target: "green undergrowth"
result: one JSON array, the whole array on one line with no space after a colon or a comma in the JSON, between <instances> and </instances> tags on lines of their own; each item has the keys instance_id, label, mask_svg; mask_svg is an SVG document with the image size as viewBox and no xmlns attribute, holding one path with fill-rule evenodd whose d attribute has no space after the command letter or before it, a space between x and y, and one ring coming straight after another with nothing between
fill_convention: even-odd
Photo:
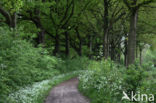
<instances>
[{"instance_id":1,"label":"green undergrowth","mask_svg":"<svg viewBox=\"0 0 156 103\"><path fill-rule=\"evenodd\" d=\"M25 40L23 40L19 37L14 35L14 33L8 30L0 28L0 103L5 103L6 99L7 96L11 93L18 90L20 88L29 85L33 84L34 82L38 82L43 80L51 78L61 73L60 72L60 71L56 69L56 65L58 65L59 61L59 59L53 56L50 56L46 49L45 49L41 47L36 47L36 48L29 42Z\"/></svg>"},{"instance_id":2,"label":"green undergrowth","mask_svg":"<svg viewBox=\"0 0 156 103\"><path fill-rule=\"evenodd\" d=\"M91 103L130 103L129 101L123 100L122 102L123 91L124 91L129 95L131 94L128 94L132 91L135 93L139 92L143 94L151 94L151 93L156 96L156 78L155 80L156 74L156 68L153 67L149 68L150 66L150 64L144 64L144 66L141 66L137 63L133 65L131 65L127 68L126 68L123 66L119 65L108 59L109 60L103 60L98 62L94 61L89 65L88 66L88 71L83 73L79 75L80 82L79 86L79 90L86 96L91 100ZM152 103L147 101L143 103ZM137 103L141 103L143 102L139 102Z\"/></svg>"}]
</instances>

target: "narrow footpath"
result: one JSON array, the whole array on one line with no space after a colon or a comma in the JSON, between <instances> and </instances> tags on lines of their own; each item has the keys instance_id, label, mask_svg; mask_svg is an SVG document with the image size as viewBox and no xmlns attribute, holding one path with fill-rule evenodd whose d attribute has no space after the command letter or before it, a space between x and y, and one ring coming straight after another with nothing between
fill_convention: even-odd
<instances>
[{"instance_id":1,"label":"narrow footpath","mask_svg":"<svg viewBox=\"0 0 156 103\"><path fill-rule=\"evenodd\" d=\"M50 92L48 97L46 98L45 103L90 103L89 100L90 99L88 99L81 94L78 89L78 85L79 81L77 78L72 78L74 79L71 79L62 83L59 85L53 88Z\"/></svg>"}]
</instances>

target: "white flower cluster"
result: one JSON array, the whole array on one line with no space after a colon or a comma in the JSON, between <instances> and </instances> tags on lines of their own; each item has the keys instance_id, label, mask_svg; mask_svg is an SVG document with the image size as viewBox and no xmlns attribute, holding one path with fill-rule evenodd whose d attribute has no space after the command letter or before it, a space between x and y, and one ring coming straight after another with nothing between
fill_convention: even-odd
<instances>
[{"instance_id":1,"label":"white flower cluster","mask_svg":"<svg viewBox=\"0 0 156 103\"><path fill-rule=\"evenodd\" d=\"M36 83L31 86L30 86L23 88L22 88L16 92L9 95L9 99L10 99L15 102L18 103L33 103L33 101L39 96L42 91L46 91L48 89L47 86L49 84L50 80L44 80L44 81Z\"/></svg>"},{"instance_id":2,"label":"white flower cluster","mask_svg":"<svg viewBox=\"0 0 156 103\"><path fill-rule=\"evenodd\" d=\"M114 72L110 72L109 74L104 74L106 73L102 74L96 73L96 71L88 71L84 73L79 76L79 78L81 82L81 87L84 89L93 89L97 91L98 92L108 93L108 92L115 95L119 94L122 89L122 80L124 80L120 77L118 77L118 74Z\"/></svg>"},{"instance_id":3,"label":"white flower cluster","mask_svg":"<svg viewBox=\"0 0 156 103\"><path fill-rule=\"evenodd\" d=\"M85 90L86 89L90 86L87 85L92 85L93 83L93 81L89 81L92 79L92 75L94 74L94 71L91 71L87 70L89 71L86 70L85 72L80 74L79 76L79 80L82 82L82 86Z\"/></svg>"},{"instance_id":4,"label":"white flower cluster","mask_svg":"<svg viewBox=\"0 0 156 103\"><path fill-rule=\"evenodd\" d=\"M15 102L16 103L36 103L35 100L36 102L39 96L50 88L51 88L52 85L56 83L55 82L62 78L63 78L69 75L78 74L84 72L83 70L78 70L80 71L76 71L69 73L63 74L56 76L51 79L48 80L44 80L40 82L35 83L31 86L25 87L26 88L21 88L21 89L15 92L10 94L9 96L9 100L13 101L13 103Z\"/></svg>"}]
</instances>

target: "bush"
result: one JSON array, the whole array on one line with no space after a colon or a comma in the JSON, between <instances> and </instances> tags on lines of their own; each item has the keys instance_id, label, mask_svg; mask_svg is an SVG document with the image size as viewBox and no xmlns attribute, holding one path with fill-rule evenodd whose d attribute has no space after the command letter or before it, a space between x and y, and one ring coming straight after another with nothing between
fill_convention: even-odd
<instances>
[{"instance_id":1,"label":"bush","mask_svg":"<svg viewBox=\"0 0 156 103\"><path fill-rule=\"evenodd\" d=\"M149 49L145 52L143 60L143 64L150 63L152 65L150 66L155 66L156 68L156 50L151 50Z\"/></svg>"},{"instance_id":2,"label":"bush","mask_svg":"<svg viewBox=\"0 0 156 103\"><path fill-rule=\"evenodd\" d=\"M109 60L104 60L100 62L91 62L93 63L89 65L89 69L91 68L92 70L82 74L79 78L80 78L80 90L85 92L82 92L90 98L91 98L91 102L94 103L120 103L122 90L123 77L122 72L123 69L118 69L116 64ZM93 70L92 67L92 65L94 69L94 64L95 64L97 68Z\"/></svg>"},{"instance_id":3,"label":"bush","mask_svg":"<svg viewBox=\"0 0 156 103\"><path fill-rule=\"evenodd\" d=\"M89 65L88 64L88 69L89 71L84 73L79 76L80 80L80 84L79 87L80 91L90 98L91 99L91 103L119 103L123 102L126 103L130 103L127 101L121 101L123 95L123 91L124 91L130 96L131 91L133 91L135 93L139 92L145 94L152 94L156 95L156 84L155 80L156 76L156 69L150 69L152 68L147 69L148 66L149 68L151 64L143 64L145 65L141 67L137 62L133 65L131 65L127 68L123 67L125 66L118 65L108 59L109 60L104 60L99 62L95 61L91 61Z\"/></svg>"},{"instance_id":4,"label":"bush","mask_svg":"<svg viewBox=\"0 0 156 103\"><path fill-rule=\"evenodd\" d=\"M142 81L142 84L139 88L139 89L142 93L149 94L153 94L155 96L154 100L156 100L156 79L155 81L156 75L156 69L152 68L154 69L151 69L147 71L144 72L144 77ZM146 103L150 103L152 102L148 102Z\"/></svg>"},{"instance_id":5,"label":"bush","mask_svg":"<svg viewBox=\"0 0 156 103\"><path fill-rule=\"evenodd\" d=\"M11 92L17 90L19 87L24 86L30 84L34 82L40 81L51 77L59 73L55 68L58 62L58 60L54 57L49 56L47 52L41 48L34 48L33 45L26 41L14 36L14 33L8 30L4 30L7 32L4 32L1 28L0 37L0 81L0 97L1 103L3 97L5 101L6 95L7 95Z\"/></svg>"},{"instance_id":6,"label":"bush","mask_svg":"<svg viewBox=\"0 0 156 103\"><path fill-rule=\"evenodd\" d=\"M136 93L138 92L140 87L142 84L142 83L144 76L144 71L140 65L139 66L137 62L135 65L130 65L125 72L123 76L124 81L123 82L123 91L125 91L130 97L132 90L135 94Z\"/></svg>"}]
</instances>

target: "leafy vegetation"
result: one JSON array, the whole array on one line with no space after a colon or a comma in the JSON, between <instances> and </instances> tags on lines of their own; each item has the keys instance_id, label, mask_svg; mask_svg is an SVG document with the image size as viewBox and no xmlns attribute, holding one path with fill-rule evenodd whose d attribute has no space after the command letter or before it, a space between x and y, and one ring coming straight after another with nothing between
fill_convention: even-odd
<instances>
[{"instance_id":1,"label":"leafy vegetation","mask_svg":"<svg viewBox=\"0 0 156 103\"><path fill-rule=\"evenodd\" d=\"M123 88L122 85L123 81L123 77L122 73L124 73L122 69L118 69L116 65L112 62L110 61L102 61L96 64L97 66L98 64L97 68L93 69L92 70L82 74L79 78L80 78L80 90L88 96L90 97L92 102L95 103L100 103L109 102L114 103L119 101L117 100L121 100L121 93Z\"/></svg>"},{"instance_id":2,"label":"leafy vegetation","mask_svg":"<svg viewBox=\"0 0 156 103\"><path fill-rule=\"evenodd\" d=\"M1 29L2 31L0 37L1 41L0 42L0 51L1 49L0 56L0 75L1 73L0 80L0 92L1 90L0 97L1 97L0 101L3 102L3 98L5 101L7 95L11 92L15 91L16 90L20 87L23 86L49 78L50 78L56 75L57 74L59 74L59 71L54 67L57 65L58 61L58 59L54 57L49 56L46 50L44 50L41 48L35 48L28 42L25 41L27 40L22 40L19 38L17 36L15 40L14 35L14 34L8 30L6 28L5 31Z\"/></svg>"},{"instance_id":3,"label":"leafy vegetation","mask_svg":"<svg viewBox=\"0 0 156 103\"><path fill-rule=\"evenodd\" d=\"M19 102L23 102L27 101L35 103L41 103L43 99L50 87L68 78L68 76L55 80L59 82L53 84L56 75L82 70L87 71L80 74L80 83L79 87L82 92L91 99L93 103L121 103L122 93L124 91L130 95L129 92L134 91L135 93L139 92L156 95L156 79L155 81L156 73L156 29L155 31L156 24L155 20L156 12L156 0L1 0L0 3L0 103ZM30 93L24 95L31 95L30 98L23 99L24 96L18 96L26 90ZM11 97L13 101L6 101L6 97ZM38 84L42 85L38 89L37 84ZM37 97L41 94L42 99ZM33 100L32 95L36 95ZM122 101L127 103L130 101Z\"/></svg>"},{"instance_id":4,"label":"leafy vegetation","mask_svg":"<svg viewBox=\"0 0 156 103\"><path fill-rule=\"evenodd\" d=\"M156 87L155 79L154 78L156 73L156 69L154 68L150 69L143 68L136 64L134 65L129 66L129 67L128 71L125 67L115 64L114 62L107 60L105 60L97 63L93 63L94 65L92 69L90 69L91 67L87 68L90 70L87 72L82 73L79 77L80 79L80 81L79 88L82 93L87 96L91 99L91 103L106 103L104 102L113 103L120 103L122 102L129 103L129 101L122 101L121 99L123 96L122 92L125 91L126 93L130 93L127 95L131 95L131 91L135 92L136 94L139 90L141 93L145 93L149 94L153 93L155 96L155 88L152 87ZM141 102L142 101L138 102L141 103ZM146 102L149 103L151 102Z\"/></svg>"}]
</instances>

